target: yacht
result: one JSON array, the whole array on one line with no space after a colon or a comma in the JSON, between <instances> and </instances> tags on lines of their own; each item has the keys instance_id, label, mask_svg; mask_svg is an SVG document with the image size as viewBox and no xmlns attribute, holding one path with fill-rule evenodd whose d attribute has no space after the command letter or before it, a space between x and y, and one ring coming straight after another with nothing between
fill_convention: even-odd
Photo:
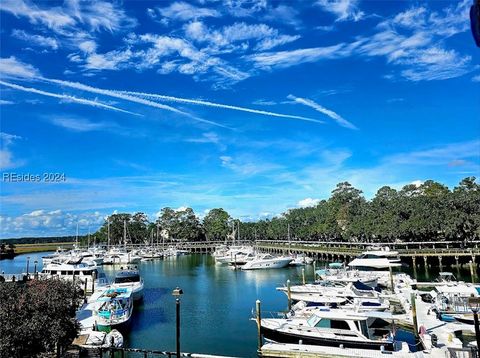
<instances>
[{"instance_id":1,"label":"yacht","mask_svg":"<svg viewBox=\"0 0 480 358\"><path fill-rule=\"evenodd\" d=\"M357 282L344 285L338 283L310 284L290 287L290 296L293 301L302 301L313 304L335 307L345 305L355 305L363 311L372 310L384 311L389 308L390 302L379 292L357 281ZM276 289L283 292L288 296L288 289L285 287L280 287Z\"/></svg>"},{"instance_id":2,"label":"yacht","mask_svg":"<svg viewBox=\"0 0 480 358\"><path fill-rule=\"evenodd\" d=\"M245 246L234 246L226 250L221 250L214 256L216 263L221 264L231 264L235 262L235 260L240 260L241 258L254 253L253 247Z\"/></svg>"},{"instance_id":3,"label":"yacht","mask_svg":"<svg viewBox=\"0 0 480 358\"><path fill-rule=\"evenodd\" d=\"M92 281L98 274L98 270L96 265L89 263L83 262L83 258L73 258L69 259L64 259L66 260L58 259L54 260L42 268L40 275L47 278L56 277L63 279L70 280L79 280L82 282L87 282L87 285L91 285Z\"/></svg>"},{"instance_id":4,"label":"yacht","mask_svg":"<svg viewBox=\"0 0 480 358\"><path fill-rule=\"evenodd\" d=\"M93 313L95 318L95 322L99 329L107 329L124 325L128 322L131 317L133 309L133 302L132 289L127 287L112 287L107 289L97 298L96 305Z\"/></svg>"},{"instance_id":5,"label":"yacht","mask_svg":"<svg viewBox=\"0 0 480 358\"><path fill-rule=\"evenodd\" d=\"M356 258L348 264L349 267L364 271L384 270L395 267L400 267L401 265L400 259L397 251L391 251L388 246L380 249L374 250L370 250L363 252L360 256Z\"/></svg>"},{"instance_id":6,"label":"yacht","mask_svg":"<svg viewBox=\"0 0 480 358\"><path fill-rule=\"evenodd\" d=\"M54 260L66 255L67 254L67 250L59 247L53 254L50 254L42 257L42 262L44 266L50 263Z\"/></svg>"},{"instance_id":7,"label":"yacht","mask_svg":"<svg viewBox=\"0 0 480 358\"><path fill-rule=\"evenodd\" d=\"M368 286L375 288L378 284L378 275L373 274L369 271L360 271L356 269L348 269L341 263L334 262L329 264L325 269L321 269L316 271L317 278L321 281L335 282L347 284L353 282L359 281Z\"/></svg>"},{"instance_id":8,"label":"yacht","mask_svg":"<svg viewBox=\"0 0 480 358\"><path fill-rule=\"evenodd\" d=\"M135 264L141 262L141 256L139 256L134 252L127 252L126 250L117 248L112 248L105 256L103 262L105 264Z\"/></svg>"},{"instance_id":9,"label":"yacht","mask_svg":"<svg viewBox=\"0 0 480 358\"><path fill-rule=\"evenodd\" d=\"M242 270L266 269L277 268L283 268L288 266L292 260L292 257L276 257L269 254L260 254L253 259L242 266Z\"/></svg>"},{"instance_id":10,"label":"yacht","mask_svg":"<svg viewBox=\"0 0 480 358\"><path fill-rule=\"evenodd\" d=\"M290 265L295 266L303 266L312 264L314 260L311 258L303 254L299 254L294 257L294 258L290 263Z\"/></svg>"},{"instance_id":11,"label":"yacht","mask_svg":"<svg viewBox=\"0 0 480 358\"><path fill-rule=\"evenodd\" d=\"M272 318L266 318L261 320L261 330L265 338L280 343L297 343L335 347L366 349L388 351L394 351L394 338L389 330L379 330L372 328L376 318L368 316L366 313L359 313L338 309L334 310L326 309L318 309L308 317Z\"/></svg>"},{"instance_id":12,"label":"yacht","mask_svg":"<svg viewBox=\"0 0 480 358\"><path fill-rule=\"evenodd\" d=\"M132 291L132 296L134 300L140 300L143 296L144 282L140 275L139 271L136 267L134 268L127 267L126 269L121 268L121 271L116 274L115 277L114 282L111 287L116 288L130 288Z\"/></svg>"}]
</instances>

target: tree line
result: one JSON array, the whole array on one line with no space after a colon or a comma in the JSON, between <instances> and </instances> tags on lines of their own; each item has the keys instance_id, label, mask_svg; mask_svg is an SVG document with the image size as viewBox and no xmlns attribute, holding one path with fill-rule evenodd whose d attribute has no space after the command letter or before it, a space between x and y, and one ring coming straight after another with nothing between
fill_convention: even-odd
<instances>
[{"instance_id":1,"label":"tree line","mask_svg":"<svg viewBox=\"0 0 480 358\"><path fill-rule=\"evenodd\" d=\"M365 199L361 190L353 187L348 181L337 184L330 197L311 207L291 209L279 216L255 222L244 222L233 218L222 208L211 209L201 221L190 207L177 210L167 207L162 209L156 221L150 221L145 213L129 214L125 213L111 215L105 222L95 235L97 240L106 242L110 236L110 244L124 243L124 235L128 243L141 243L171 241L196 241L205 240L230 241L234 238L245 240L276 239L285 241L289 232L291 240L326 240L375 242L392 241L413 241L464 240L478 239L480 235L480 186L474 177L466 177L452 190L440 183L429 180L420 185L410 184L399 190L386 186L380 188L371 200Z\"/></svg>"}]
</instances>

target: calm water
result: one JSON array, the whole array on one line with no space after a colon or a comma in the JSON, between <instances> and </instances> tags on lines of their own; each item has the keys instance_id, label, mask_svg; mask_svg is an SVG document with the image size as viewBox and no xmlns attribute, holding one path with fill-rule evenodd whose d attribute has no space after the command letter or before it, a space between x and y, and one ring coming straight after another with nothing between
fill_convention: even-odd
<instances>
[{"instance_id":1,"label":"calm water","mask_svg":"<svg viewBox=\"0 0 480 358\"><path fill-rule=\"evenodd\" d=\"M276 291L275 287L282 285L289 279L294 283L301 281L301 268L293 268L253 271L234 271L225 266L215 265L213 258L208 255L189 255L171 259L143 262L138 266L145 281L144 301L135 306L130 329L124 335L126 340L125 346L129 347L175 351L175 300L171 293L176 286L182 287L184 294L181 298L182 341L181 345L182 351L248 357L256 356L257 340L255 323L250 320L256 299L261 299L265 317L269 311L285 310L287 304L286 295ZM14 260L0 260L0 271L7 273L16 273L25 272L27 257L30 257L30 271L33 271L33 261L37 260L41 269L41 259L46 253L18 255ZM427 272L422 268L418 268L417 273L418 280L433 279L438 275L438 268L432 268ZM453 273L458 275L462 280L470 280L468 269L457 270L453 268ZM113 277L118 267L106 266L102 269L109 277ZM307 282L313 280L313 267L309 265L306 269Z\"/></svg>"}]
</instances>

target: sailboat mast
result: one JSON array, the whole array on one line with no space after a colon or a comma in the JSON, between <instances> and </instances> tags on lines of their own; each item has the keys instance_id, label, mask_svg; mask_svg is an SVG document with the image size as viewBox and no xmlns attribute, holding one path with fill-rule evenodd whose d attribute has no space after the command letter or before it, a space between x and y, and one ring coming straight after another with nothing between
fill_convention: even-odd
<instances>
[{"instance_id":1,"label":"sailboat mast","mask_svg":"<svg viewBox=\"0 0 480 358\"><path fill-rule=\"evenodd\" d=\"M126 250L127 242L127 237L126 224L126 220L124 220L124 247Z\"/></svg>"},{"instance_id":2,"label":"sailboat mast","mask_svg":"<svg viewBox=\"0 0 480 358\"><path fill-rule=\"evenodd\" d=\"M110 248L110 221L108 218L107 223L107 247Z\"/></svg>"},{"instance_id":3,"label":"sailboat mast","mask_svg":"<svg viewBox=\"0 0 480 358\"><path fill-rule=\"evenodd\" d=\"M79 225L77 221L76 232L75 246L78 247L78 239L79 229Z\"/></svg>"}]
</instances>

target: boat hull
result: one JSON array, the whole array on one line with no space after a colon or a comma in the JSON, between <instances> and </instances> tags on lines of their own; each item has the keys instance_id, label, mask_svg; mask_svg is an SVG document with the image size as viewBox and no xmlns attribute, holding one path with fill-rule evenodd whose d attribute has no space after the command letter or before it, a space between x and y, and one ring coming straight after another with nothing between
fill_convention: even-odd
<instances>
[{"instance_id":1,"label":"boat hull","mask_svg":"<svg viewBox=\"0 0 480 358\"><path fill-rule=\"evenodd\" d=\"M262 327L261 332L266 339L274 341L278 343L286 343L299 344L299 341L302 341L302 344L311 345L317 345L335 347L339 347L342 345L346 348L368 349L381 351L382 345L386 351L394 351L394 346L392 342L387 342L357 341L339 340L332 338L305 336L297 335Z\"/></svg>"},{"instance_id":2,"label":"boat hull","mask_svg":"<svg viewBox=\"0 0 480 358\"><path fill-rule=\"evenodd\" d=\"M275 258L277 259L263 260L258 262L250 261L245 264L242 268L242 270L251 270L264 269L283 268L288 266L292 260L291 258Z\"/></svg>"}]
</instances>

